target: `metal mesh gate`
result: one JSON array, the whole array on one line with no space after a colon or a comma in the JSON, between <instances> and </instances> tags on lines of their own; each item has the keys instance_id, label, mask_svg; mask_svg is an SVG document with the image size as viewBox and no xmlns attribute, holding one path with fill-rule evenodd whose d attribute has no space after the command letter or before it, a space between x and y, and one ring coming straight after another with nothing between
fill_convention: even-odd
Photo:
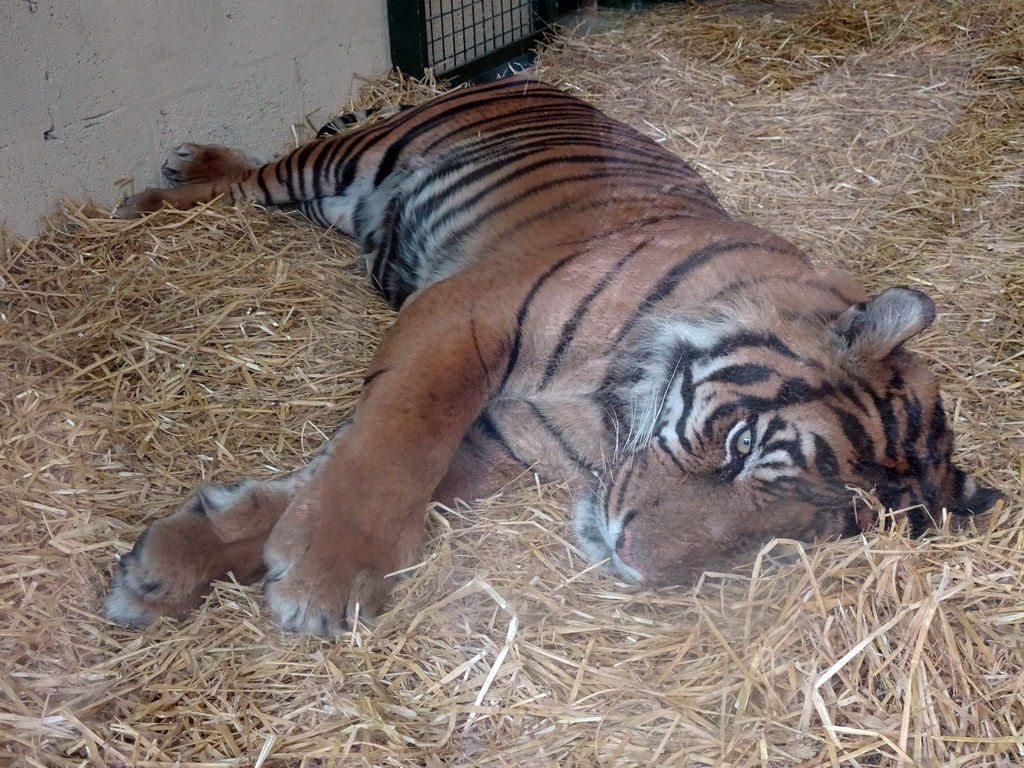
<instances>
[{"instance_id":1,"label":"metal mesh gate","mask_svg":"<svg viewBox=\"0 0 1024 768\"><path fill-rule=\"evenodd\" d=\"M466 80L483 74L527 52L559 10L559 0L387 0L393 65L407 74L418 77L428 69L447 79Z\"/></svg>"}]
</instances>

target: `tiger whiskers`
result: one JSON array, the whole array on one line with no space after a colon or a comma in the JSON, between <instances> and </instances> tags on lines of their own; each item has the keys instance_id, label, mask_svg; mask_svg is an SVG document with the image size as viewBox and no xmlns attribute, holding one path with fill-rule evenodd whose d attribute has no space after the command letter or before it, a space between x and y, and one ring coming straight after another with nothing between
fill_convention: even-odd
<instances>
[{"instance_id":1,"label":"tiger whiskers","mask_svg":"<svg viewBox=\"0 0 1024 768\"><path fill-rule=\"evenodd\" d=\"M652 439L664 401L664 397L648 396L635 399L632 404L633 418L630 425L631 429L627 439L627 449L630 453L634 453L645 448Z\"/></svg>"},{"instance_id":2,"label":"tiger whiskers","mask_svg":"<svg viewBox=\"0 0 1024 768\"><path fill-rule=\"evenodd\" d=\"M658 382L648 380L644 382L649 385L644 392L639 386L634 388L633 397L630 398L630 427L626 442L626 451L631 454L646 448L651 442L667 400L671 382L675 380L681 361L677 359L668 375Z\"/></svg>"},{"instance_id":3,"label":"tiger whiskers","mask_svg":"<svg viewBox=\"0 0 1024 768\"><path fill-rule=\"evenodd\" d=\"M617 465L620 453L620 426L618 420L614 420L614 432L612 436L611 447L611 455L609 459L603 446L601 450L601 474L605 473L611 468Z\"/></svg>"}]
</instances>

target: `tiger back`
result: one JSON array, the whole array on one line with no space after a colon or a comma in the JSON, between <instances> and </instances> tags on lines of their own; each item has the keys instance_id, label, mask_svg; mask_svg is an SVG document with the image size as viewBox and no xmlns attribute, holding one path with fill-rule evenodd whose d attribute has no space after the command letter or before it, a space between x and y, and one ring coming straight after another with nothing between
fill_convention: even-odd
<instances>
[{"instance_id":1,"label":"tiger back","mask_svg":"<svg viewBox=\"0 0 1024 768\"><path fill-rule=\"evenodd\" d=\"M121 216L212 201L295 205L317 224L338 228L360 244L371 280L401 313L374 357L354 417L308 466L284 478L202 489L171 516L156 522L117 567L106 609L112 618L135 625L189 610L215 579L229 570L253 580L265 573L267 602L286 628L327 634L380 609L397 574L418 558L428 501L490 492L526 469L568 482L574 491L576 528L582 549L624 578L651 585L679 583L749 552L773 536L810 540L855 533L874 521L856 513L851 486L873 492L886 507L906 511L917 530L944 508L959 515L985 510L997 497L952 464L952 441L934 377L904 345L936 317L933 301L919 291L895 286L870 299L848 276L814 271L801 251L773 234L730 217L692 167L641 134L551 86L518 77L448 94L374 124L315 141L266 166L226 148L184 145L173 152L164 173L178 188L146 191L125 203Z\"/></svg>"}]
</instances>

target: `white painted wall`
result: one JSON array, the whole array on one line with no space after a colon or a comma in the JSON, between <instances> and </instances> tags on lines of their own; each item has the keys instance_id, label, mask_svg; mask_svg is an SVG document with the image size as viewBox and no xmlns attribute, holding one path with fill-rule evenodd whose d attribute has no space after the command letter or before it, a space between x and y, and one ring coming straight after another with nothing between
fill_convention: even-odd
<instances>
[{"instance_id":1,"label":"white painted wall","mask_svg":"<svg viewBox=\"0 0 1024 768\"><path fill-rule=\"evenodd\" d=\"M263 155L286 149L291 137L290 125L313 113L314 122L345 103L358 87L352 74L380 75L389 67L385 0L0 0L0 224L20 236L36 233L40 216L55 210L60 193L110 206L116 200L119 179L132 178L137 190L160 183L159 168L168 149L185 140L233 145Z\"/></svg>"}]
</instances>

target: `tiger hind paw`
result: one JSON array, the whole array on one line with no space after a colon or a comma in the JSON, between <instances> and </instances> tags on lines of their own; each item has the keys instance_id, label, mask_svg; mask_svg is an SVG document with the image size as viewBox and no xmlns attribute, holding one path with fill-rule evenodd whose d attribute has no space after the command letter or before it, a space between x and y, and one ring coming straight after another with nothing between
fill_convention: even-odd
<instances>
[{"instance_id":1,"label":"tiger hind paw","mask_svg":"<svg viewBox=\"0 0 1024 768\"><path fill-rule=\"evenodd\" d=\"M256 157L245 152L218 145L203 145L191 143L184 143L171 150L161 169L163 177L173 186L179 186L196 183L209 182L239 175L262 165L263 161Z\"/></svg>"}]
</instances>

